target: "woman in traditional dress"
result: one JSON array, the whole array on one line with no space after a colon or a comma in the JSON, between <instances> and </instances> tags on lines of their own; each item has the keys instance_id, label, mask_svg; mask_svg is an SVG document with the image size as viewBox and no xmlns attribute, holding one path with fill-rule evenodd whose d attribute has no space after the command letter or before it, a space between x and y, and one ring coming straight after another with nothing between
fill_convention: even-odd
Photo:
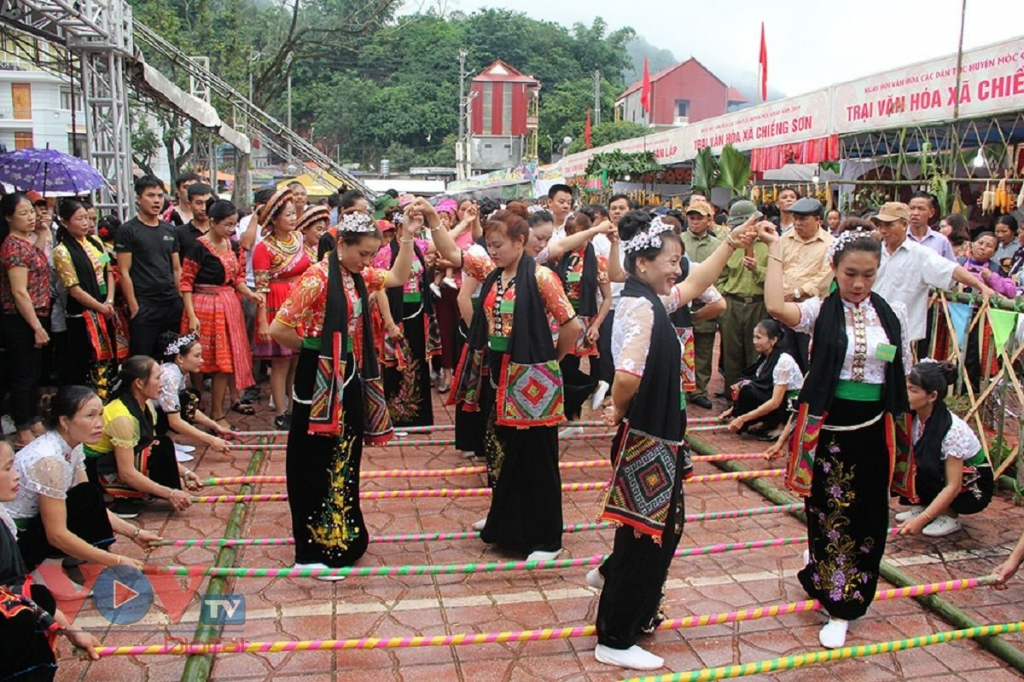
<instances>
[{"instance_id":1,"label":"woman in traditional dress","mask_svg":"<svg viewBox=\"0 0 1024 682\"><path fill-rule=\"evenodd\" d=\"M607 259L597 255L589 241L577 249L567 252L560 257L554 269L561 281L564 289L580 321L582 332L573 351L564 357L560 363L564 386L566 419L571 422L579 419L583 403L597 388L597 378L580 371L581 358L588 357L595 361L598 355L597 345L600 327L611 308L612 300L607 268ZM574 213L567 218L565 228L567 236L589 229L593 226L589 217L582 213ZM600 306L597 298L598 292L601 296Z\"/></svg>"},{"instance_id":2,"label":"woman in traditional dress","mask_svg":"<svg viewBox=\"0 0 1024 682\"><path fill-rule=\"evenodd\" d=\"M925 360L912 367L907 379L909 405L914 414L912 429L916 492L919 498L913 506L895 516L902 534L921 534L931 537L941 537L960 530L959 514L971 515L983 511L991 501L994 489L992 468L978 439L966 422L948 409L944 399L952 382L956 381L957 369L950 363Z\"/></svg>"},{"instance_id":3,"label":"woman in traditional dress","mask_svg":"<svg viewBox=\"0 0 1024 682\"><path fill-rule=\"evenodd\" d=\"M619 262L620 240L628 276L614 318L611 344L616 373L611 392L612 404L605 412L606 424L619 427L610 449L614 473L601 517L619 524L610 558L587 575L587 583L602 589L597 618L598 642L594 658L603 663L644 671L663 667L663 659L636 645L640 632L652 632L662 618L660 607L666 575L683 530L684 512L683 496L685 400L681 384L681 348L668 314L701 295L720 273L733 251L753 241L752 220L734 230L687 279L679 282L683 252L681 240L664 220L652 224L649 214L635 210L620 218L617 236L613 235L609 261Z\"/></svg>"},{"instance_id":4,"label":"woman in traditional dress","mask_svg":"<svg viewBox=\"0 0 1024 682\"><path fill-rule=\"evenodd\" d=\"M409 277L413 255L412 245L419 226L411 221L404 225L397 259L389 272L370 267L382 237L370 215L358 211L344 214L338 230L337 247L305 274L280 310L269 331L277 343L300 354L295 387L295 411L288 439L286 459L287 486L298 568L324 569L351 566L364 554L370 538L359 505L359 476L363 444L380 445L391 439L392 431L371 332L370 297L383 287L401 288Z\"/></svg>"},{"instance_id":5,"label":"woman in traditional dress","mask_svg":"<svg viewBox=\"0 0 1024 682\"><path fill-rule=\"evenodd\" d=\"M128 566L142 570L141 562L110 551L116 533L130 539L143 548L161 537L121 519L105 508L100 489L87 479L82 443L99 439L103 428L103 404L95 393L86 386L68 386L60 389L51 400L47 431L16 455L14 464L21 479L21 486L15 499L5 504L18 529L18 545L29 569L39 568L36 577L60 599L82 598L82 588L70 582L62 567L64 560L70 558L109 567Z\"/></svg>"},{"instance_id":6,"label":"woman in traditional dress","mask_svg":"<svg viewBox=\"0 0 1024 682\"><path fill-rule=\"evenodd\" d=\"M86 208L80 201L65 198L60 205L61 228L58 232L58 244L53 253L55 271L69 294L66 313L68 332L67 356L62 361L65 365L65 381L70 385L87 385L93 387L102 401L107 398L110 383L115 375L117 362L127 357L128 351L127 338L117 333L114 303L115 279L110 257L102 243L96 238L89 235L90 225Z\"/></svg>"},{"instance_id":7,"label":"woman in traditional dress","mask_svg":"<svg viewBox=\"0 0 1024 682\"><path fill-rule=\"evenodd\" d=\"M303 238L295 232L296 216L290 190L284 189L275 193L260 212L258 221L265 238L253 250L253 266L257 293L265 297L265 304L258 306L257 321L258 326L254 354L257 359L269 359L271 363L271 393L275 416L274 424L277 429L288 429L290 417L287 404L293 392L293 384L298 356L292 349L280 345L270 337L269 328L280 308L303 273L313 262L303 245Z\"/></svg>"},{"instance_id":8,"label":"woman in traditional dress","mask_svg":"<svg viewBox=\"0 0 1024 682\"><path fill-rule=\"evenodd\" d=\"M437 245L448 260L460 264L465 275L482 282L480 308L475 312L450 402L471 410L485 409L487 427L484 442L490 481L494 491L488 517L474 524L485 542L528 555L530 560L552 560L561 553L562 516L557 426L563 419L562 383L558 362L574 347L581 327L556 275L524 252L530 233L525 209L500 211L487 221L484 230L490 257L460 250L441 229L435 213L427 207L423 208ZM549 315L561 326L556 347L550 335Z\"/></svg>"},{"instance_id":9,"label":"woman in traditional dress","mask_svg":"<svg viewBox=\"0 0 1024 682\"><path fill-rule=\"evenodd\" d=\"M162 352L160 395L156 402L157 410L156 436L165 438L169 431L186 436L204 443L215 452L226 453L230 446L225 439L234 436L231 430L199 410L200 394L195 388L188 386L187 376L198 374L207 352L194 331L180 336L173 332L166 332L159 337L157 346ZM201 431L196 425L209 430L208 432Z\"/></svg>"},{"instance_id":10,"label":"woman in traditional dress","mask_svg":"<svg viewBox=\"0 0 1024 682\"><path fill-rule=\"evenodd\" d=\"M26 194L16 192L0 197L0 305L3 313L0 326L9 367L11 410L17 431L15 447L23 447L43 431L38 406L38 396L43 348L50 340L47 330L51 304L49 263L43 251L33 245L35 238L36 212Z\"/></svg>"},{"instance_id":11,"label":"woman in traditional dress","mask_svg":"<svg viewBox=\"0 0 1024 682\"><path fill-rule=\"evenodd\" d=\"M198 238L191 252L183 256L181 282L184 307L181 331L197 333L202 349L202 364L196 371L205 374L213 374L211 409L213 420L228 428L224 403L229 381L233 376L235 389L239 392L256 383L252 373L252 361L242 308L238 293L259 305L265 301L263 295L252 292L245 283L244 252L231 240L238 223L238 211L230 201L211 199L206 207L211 226L206 234ZM252 406L235 402L230 409L249 416L254 413Z\"/></svg>"},{"instance_id":12,"label":"woman in traditional dress","mask_svg":"<svg viewBox=\"0 0 1024 682\"><path fill-rule=\"evenodd\" d=\"M729 388L734 405L720 415L721 420L729 419L729 430L737 433L750 432L767 441L774 441L778 434L770 435L786 418L790 400L795 402L803 383L803 373L786 345L784 328L775 320L768 318L756 324L753 334L753 348L762 355L757 363L742 372L740 380ZM749 426L757 423L762 424L756 433Z\"/></svg>"},{"instance_id":13,"label":"woman in traditional dress","mask_svg":"<svg viewBox=\"0 0 1024 682\"><path fill-rule=\"evenodd\" d=\"M412 274L402 289L396 287L381 291L375 296L388 338L383 352L385 393L392 422L395 427L428 426L433 424L430 366L430 359L440 353L440 341L433 301L429 288L430 274L425 254L431 247L429 241L416 239L413 244ZM400 249L397 238L382 247L374 258L373 268L383 271L393 268ZM417 224L422 225L423 219L416 211L407 214Z\"/></svg>"},{"instance_id":14,"label":"woman in traditional dress","mask_svg":"<svg viewBox=\"0 0 1024 682\"><path fill-rule=\"evenodd\" d=\"M318 262L317 254L319 243L329 224L331 212L328 206L316 205L308 207L298 219L295 230L302 235L304 247L312 263Z\"/></svg>"},{"instance_id":15,"label":"woman in traditional dress","mask_svg":"<svg viewBox=\"0 0 1024 682\"><path fill-rule=\"evenodd\" d=\"M103 409L104 425L100 440L84 445L88 471L92 458L90 477L115 500L114 513L123 518L134 518L140 513L143 503L154 497L166 499L176 511L182 511L191 505L190 495L181 489L182 479L189 490L197 490L202 484L194 472L176 462L173 445L170 439L156 437L156 411L150 401L158 401L162 385L160 364L148 356L132 356L120 365L117 383L112 390L112 401Z\"/></svg>"},{"instance_id":16,"label":"woman in traditional dress","mask_svg":"<svg viewBox=\"0 0 1024 682\"><path fill-rule=\"evenodd\" d=\"M760 222L757 227L760 239L770 246L764 296L768 313L800 333L812 334L813 350L808 373L801 390L787 473L787 484L805 499L809 548L806 565L797 576L808 595L820 601L830 618L819 634L819 642L828 649L844 646L849 621L864 616L874 598L887 537L889 488L914 500L912 471L908 449L896 445L909 442L908 399L905 379L913 360L906 331L906 309L902 303L889 304L872 290L881 258L881 243L868 232L846 231L831 243L828 255L838 287L825 299L812 298L801 303L785 302L782 282L781 243L772 223Z\"/></svg>"},{"instance_id":17,"label":"woman in traditional dress","mask_svg":"<svg viewBox=\"0 0 1024 682\"><path fill-rule=\"evenodd\" d=\"M74 646L82 648L90 660L99 660L99 654L93 649L101 644L93 635L79 629L72 629L65 615L59 609L49 589L28 577L29 570L23 559L16 540L18 531L14 521L4 508L19 495L20 476L14 465L12 448L5 440L0 445L0 662L0 679L4 682L45 682L53 679L57 669L56 637L62 633Z\"/></svg>"}]
</instances>

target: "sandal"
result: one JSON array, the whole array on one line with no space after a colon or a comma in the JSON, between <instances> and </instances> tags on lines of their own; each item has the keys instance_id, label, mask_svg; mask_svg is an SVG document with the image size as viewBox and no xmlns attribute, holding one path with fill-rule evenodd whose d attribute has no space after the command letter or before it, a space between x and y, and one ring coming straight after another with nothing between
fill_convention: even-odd
<instances>
[{"instance_id":1,"label":"sandal","mask_svg":"<svg viewBox=\"0 0 1024 682\"><path fill-rule=\"evenodd\" d=\"M211 417L212 420L224 428L229 430L233 429L232 425L228 422L226 418L226 414L219 417Z\"/></svg>"},{"instance_id":2,"label":"sandal","mask_svg":"<svg viewBox=\"0 0 1024 682\"><path fill-rule=\"evenodd\" d=\"M252 405L243 403L238 401L231 406L230 410L243 415L251 416L255 415L255 410Z\"/></svg>"}]
</instances>

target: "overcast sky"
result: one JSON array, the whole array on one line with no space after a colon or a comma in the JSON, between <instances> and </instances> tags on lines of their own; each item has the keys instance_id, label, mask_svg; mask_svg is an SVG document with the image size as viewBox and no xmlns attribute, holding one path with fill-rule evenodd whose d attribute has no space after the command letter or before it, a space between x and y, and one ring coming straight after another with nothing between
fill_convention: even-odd
<instances>
[{"instance_id":1,"label":"overcast sky","mask_svg":"<svg viewBox=\"0 0 1024 682\"><path fill-rule=\"evenodd\" d=\"M846 80L956 52L959 37L961 0L772 0L717 0L698 2L691 0L497 0L410 0L407 10L420 2L439 3L451 10L468 12L485 7L506 7L520 10L535 18L553 21L569 26L578 21L589 24L595 16L602 16L612 29L629 25L654 45L671 50L680 61L694 55L713 71L756 70L761 22L765 21L770 84L792 96ZM967 0L964 48L968 49L1024 34L1023 0Z\"/></svg>"}]
</instances>

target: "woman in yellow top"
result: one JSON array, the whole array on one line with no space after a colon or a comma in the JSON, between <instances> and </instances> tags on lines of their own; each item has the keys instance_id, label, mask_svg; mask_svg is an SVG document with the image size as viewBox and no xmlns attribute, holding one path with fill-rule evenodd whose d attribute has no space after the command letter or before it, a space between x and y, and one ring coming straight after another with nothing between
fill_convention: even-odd
<instances>
[{"instance_id":1,"label":"woman in yellow top","mask_svg":"<svg viewBox=\"0 0 1024 682\"><path fill-rule=\"evenodd\" d=\"M54 269L68 292L67 310L68 330L67 356L63 359L64 367L62 385L89 385L103 401L108 399L109 382L115 374L117 361L128 356L127 336L117 333L117 319L114 306L114 272L110 265L110 257L100 242L89 234L91 229L87 207L77 199L66 199L61 202L59 210L61 225L57 237L59 243L53 252Z\"/></svg>"},{"instance_id":2,"label":"woman in yellow top","mask_svg":"<svg viewBox=\"0 0 1024 682\"><path fill-rule=\"evenodd\" d=\"M172 440L168 438L158 438L155 433L156 412L150 401L158 400L161 389L161 368L152 358L145 356L132 356L122 364L112 394L113 400L105 406L103 436L96 444L86 444L84 449L89 462L90 478L115 499L114 513L123 518L135 518L141 510L141 503L153 497L166 499L176 511L182 511L191 505L190 495L182 490L181 480L189 490L198 489L201 484L195 473L176 462Z\"/></svg>"}]
</instances>

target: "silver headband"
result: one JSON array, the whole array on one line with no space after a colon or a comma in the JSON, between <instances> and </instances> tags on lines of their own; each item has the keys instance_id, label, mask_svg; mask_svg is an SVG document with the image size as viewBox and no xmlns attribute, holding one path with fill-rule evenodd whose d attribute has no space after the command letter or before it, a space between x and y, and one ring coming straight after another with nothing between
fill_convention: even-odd
<instances>
[{"instance_id":1,"label":"silver headband","mask_svg":"<svg viewBox=\"0 0 1024 682\"><path fill-rule=\"evenodd\" d=\"M649 227L645 230L637 233L632 238L625 242L623 247L626 254L637 253L653 248L660 249L663 244L660 234L668 231L672 231L673 227L662 219L661 216L656 216L651 222Z\"/></svg>"},{"instance_id":2,"label":"silver headband","mask_svg":"<svg viewBox=\"0 0 1024 682\"><path fill-rule=\"evenodd\" d=\"M166 348L164 354L165 357L179 355L182 348L186 347L198 340L198 336L193 332L186 335L178 337L175 341L171 342Z\"/></svg>"},{"instance_id":3,"label":"silver headband","mask_svg":"<svg viewBox=\"0 0 1024 682\"><path fill-rule=\"evenodd\" d=\"M368 214L361 212L352 212L344 215L339 226L339 230L343 232L373 232L376 228L374 221Z\"/></svg>"}]
</instances>

